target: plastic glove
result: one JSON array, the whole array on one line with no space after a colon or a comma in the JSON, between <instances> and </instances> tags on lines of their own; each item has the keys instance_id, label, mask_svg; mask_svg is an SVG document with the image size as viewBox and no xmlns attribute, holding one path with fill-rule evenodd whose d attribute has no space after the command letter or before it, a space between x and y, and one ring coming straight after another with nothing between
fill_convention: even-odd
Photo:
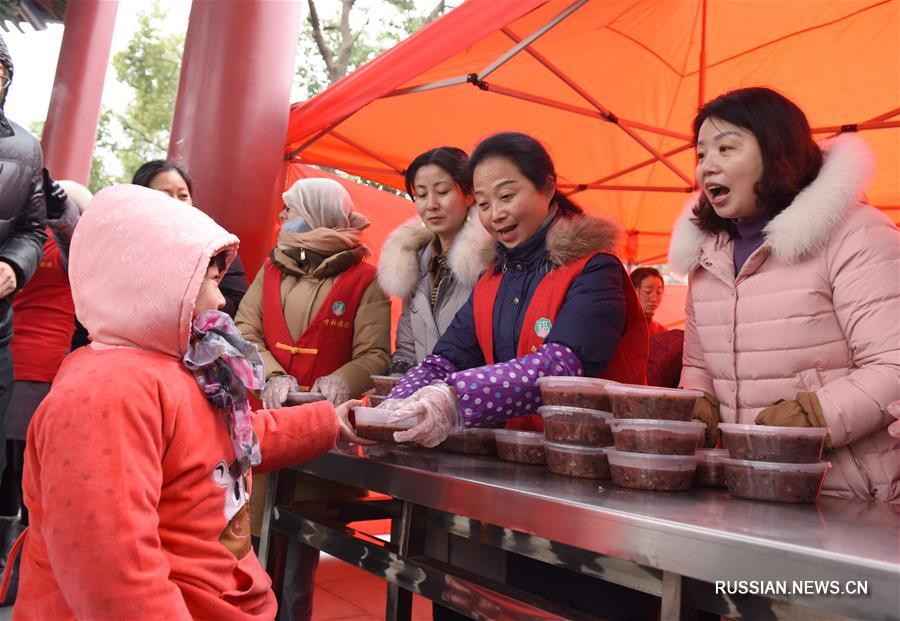
<instances>
[{"instance_id":1,"label":"plastic glove","mask_svg":"<svg viewBox=\"0 0 900 621\"><path fill-rule=\"evenodd\" d=\"M692 418L700 421L706 424L704 447L708 448L715 448L718 442L718 425L720 421L719 403L715 397L710 393L704 392L704 396L697 399L693 413Z\"/></svg>"},{"instance_id":2,"label":"plastic glove","mask_svg":"<svg viewBox=\"0 0 900 621\"><path fill-rule=\"evenodd\" d=\"M315 381L310 392L319 392L336 406L341 404L349 400L350 396L348 387L342 378L334 374L330 374L319 378Z\"/></svg>"},{"instance_id":3,"label":"plastic glove","mask_svg":"<svg viewBox=\"0 0 900 621\"><path fill-rule=\"evenodd\" d=\"M261 393L260 398L264 408L271 409L276 409L282 407L286 400L289 392L295 391L299 391L299 386L295 378L289 375L273 375L267 382Z\"/></svg>"},{"instance_id":4,"label":"plastic glove","mask_svg":"<svg viewBox=\"0 0 900 621\"><path fill-rule=\"evenodd\" d=\"M363 401L357 400L351 400L342 403L335 407L335 413L338 419L340 432L339 439L344 441L361 445L372 445L377 444L377 442L357 436L353 427L350 422L349 417L350 411L354 408L361 405Z\"/></svg>"},{"instance_id":5,"label":"plastic glove","mask_svg":"<svg viewBox=\"0 0 900 621\"><path fill-rule=\"evenodd\" d=\"M797 394L795 400L789 401L780 401L773 405L760 411L755 420L756 424L762 425L792 427L827 427L820 403L817 396L814 392L802 392ZM826 448L831 448L831 439L829 434L826 438Z\"/></svg>"},{"instance_id":6,"label":"plastic glove","mask_svg":"<svg viewBox=\"0 0 900 621\"><path fill-rule=\"evenodd\" d=\"M62 217L64 213L68 196L64 189L51 177L47 168L43 168L43 178L42 187L45 198L47 218L49 220L56 220Z\"/></svg>"},{"instance_id":7,"label":"plastic glove","mask_svg":"<svg viewBox=\"0 0 900 621\"><path fill-rule=\"evenodd\" d=\"M446 439L451 429L458 425L456 396L453 389L445 383L439 382L422 388L403 401L402 405L388 416L388 423L395 423L418 417L420 422L408 430L394 432L395 442L415 442L429 448L436 446Z\"/></svg>"}]
</instances>

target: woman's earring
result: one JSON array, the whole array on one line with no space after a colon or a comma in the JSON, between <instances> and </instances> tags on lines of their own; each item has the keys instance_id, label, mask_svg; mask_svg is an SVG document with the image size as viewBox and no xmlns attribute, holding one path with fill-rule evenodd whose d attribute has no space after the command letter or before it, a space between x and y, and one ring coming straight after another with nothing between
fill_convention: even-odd
<instances>
[{"instance_id":1,"label":"woman's earring","mask_svg":"<svg viewBox=\"0 0 900 621\"><path fill-rule=\"evenodd\" d=\"M466 223L470 223L471 221L471 215L469 215L467 214L465 221Z\"/></svg>"}]
</instances>

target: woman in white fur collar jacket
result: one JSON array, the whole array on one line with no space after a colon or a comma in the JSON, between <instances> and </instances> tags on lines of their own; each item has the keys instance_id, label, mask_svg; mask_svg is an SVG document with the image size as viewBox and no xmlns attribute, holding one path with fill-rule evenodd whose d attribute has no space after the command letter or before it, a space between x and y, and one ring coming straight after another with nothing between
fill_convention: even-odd
<instances>
[{"instance_id":1,"label":"woman in white fur collar jacket","mask_svg":"<svg viewBox=\"0 0 900 621\"><path fill-rule=\"evenodd\" d=\"M469 158L463 150L452 147L439 147L417 156L407 169L405 178L407 192L414 201L418 216L395 230L384 243L378 268L378 281L384 291L403 300L403 308L397 331L396 348L391 361L390 374L402 374L427 356L470 295L479 276L493 260L494 243L475 216L469 217L468 213L473 201L471 182L464 173Z\"/></svg>"},{"instance_id":2,"label":"woman in white fur collar jacket","mask_svg":"<svg viewBox=\"0 0 900 621\"><path fill-rule=\"evenodd\" d=\"M823 490L836 495L896 502L900 497L900 441L889 436L887 406L900 396L900 235L888 217L862 200L874 167L872 154L860 138L844 134L819 146L813 141L805 115L790 101L770 89L751 88L730 92L704 105L693 124L698 156L697 176L701 191L674 227L669 262L678 270L690 274L682 387L701 389L718 399L721 421L782 426L829 427L831 432L823 459L833 462ZM714 424L717 413L707 406L703 419Z\"/></svg>"}]
</instances>

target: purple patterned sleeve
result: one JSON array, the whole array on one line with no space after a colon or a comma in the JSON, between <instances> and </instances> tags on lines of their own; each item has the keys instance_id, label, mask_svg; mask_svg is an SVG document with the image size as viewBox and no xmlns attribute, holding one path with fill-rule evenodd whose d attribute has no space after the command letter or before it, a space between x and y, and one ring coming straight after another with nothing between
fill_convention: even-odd
<instances>
[{"instance_id":1,"label":"purple patterned sleeve","mask_svg":"<svg viewBox=\"0 0 900 621\"><path fill-rule=\"evenodd\" d=\"M437 355L427 355L420 364L409 369L404 375L400 382L395 385L388 395L386 399L403 399L413 394L419 389L436 381L446 381L448 377L456 371L456 367L447 359Z\"/></svg>"},{"instance_id":2,"label":"purple patterned sleeve","mask_svg":"<svg viewBox=\"0 0 900 621\"><path fill-rule=\"evenodd\" d=\"M545 376L583 376L583 366L577 355L566 346L556 343L542 345L537 352L505 362L453 373L447 381L455 390L461 417L465 427L492 426L514 417L533 414L542 403L536 379Z\"/></svg>"}]
</instances>

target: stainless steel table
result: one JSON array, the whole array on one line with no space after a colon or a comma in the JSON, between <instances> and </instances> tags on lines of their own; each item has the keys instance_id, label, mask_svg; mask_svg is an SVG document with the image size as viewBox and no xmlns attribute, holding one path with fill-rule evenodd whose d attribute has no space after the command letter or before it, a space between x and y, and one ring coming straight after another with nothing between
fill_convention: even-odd
<instances>
[{"instance_id":1,"label":"stainless steel table","mask_svg":"<svg viewBox=\"0 0 900 621\"><path fill-rule=\"evenodd\" d=\"M362 558L384 555L377 571L395 585L389 598L388 617L403 618L409 609L405 589L442 601L476 618L490 618L501 609L508 618L580 618L577 613L556 608L541 600L423 557L420 540L427 529L437 529L661 597L663 619L687 618L697 609L744 619L819 619L844 618L900 620L900 507L822 497L817 505L789 505L733 499L724 491L699 489L684 493L642 492L614 488L610 482L573 479L550 474L544 467L513 464L490 458L457 455L408 446L381 445L373 447L342 446L314 461L295 467L296 471L387 494L399 502L384 514L394 516L393 548L368 539L335 520L290 511L285 503L284 473L272 487L279 495L266 512L266 531L282 532L365 568ZM285 544L279 535L269 558L269 568L278 571L276 550ZM482 601L484 610L474 610L472 601ZM727 581L723 591L715 587L717 581Z\"/></svg>"}]
</instances>

